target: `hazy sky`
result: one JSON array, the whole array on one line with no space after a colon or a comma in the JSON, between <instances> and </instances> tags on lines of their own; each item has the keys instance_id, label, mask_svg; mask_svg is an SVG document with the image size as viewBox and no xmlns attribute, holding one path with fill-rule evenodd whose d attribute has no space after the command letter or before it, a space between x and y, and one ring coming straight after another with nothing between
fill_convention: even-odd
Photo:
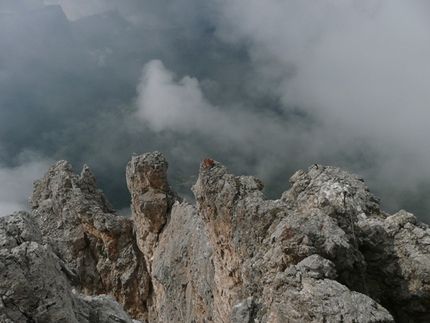
<instances>
[{"instance_id":1,"label":"hazy sky","mask_svg":"<svg viewBox=\"0 0 430 323\"><path fill-rule=\"evenodd\" d=\"M383 209L391 213L403 208L414 213L422 220L430 222L430 172L426 169L430 159L429 131L430 109L430 3L426 0L259 0L163 0L159 1L139 0L5 0L0 3L0 181L0 216L25 207L31 193L32 181L42 176L50 164L62 158L70 161L78 173L86 163L96 175L99 184L116 208L125 213L130 200L125 183L125 167L133 152L161 151L170 162L169 181L183 195L191 199L190 187L195 181L200 160L206 157L217 159L235 173L256 175L266 184L266 194L271 198L277 198L290 187L288 179L297 170L315 163L338 166L363 176L370 189L380 197Z\"/></svg>"}]
</instances>

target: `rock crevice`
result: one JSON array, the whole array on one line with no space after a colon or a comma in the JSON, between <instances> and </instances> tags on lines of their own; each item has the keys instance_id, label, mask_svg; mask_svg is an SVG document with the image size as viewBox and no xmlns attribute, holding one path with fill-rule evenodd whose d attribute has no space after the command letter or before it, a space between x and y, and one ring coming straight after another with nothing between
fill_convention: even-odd
<instances>
[{"instance_id":1,"label":"rock crevice","mask_svg":"<svg viewBox=\"0 0 430 323\"><path fill-rule=\"evenodd\" d=\"M330 166L312 165L307 171L299 170L289 179L292 186L277 200L268 200L262 192L263 183L255 177L231 175L225 166L209 158L202 160L198 179L193 189L196 199L195 206L180 198L169 185L167 178L168 163L160 152L154 152L132 157L126 168L126 177L131 196L132 218L118 216L101 191L96 188L96 179L86 165L79 176L73 173L71 165L64 160L52 165L43 178L36 181L30 202L31 213L18 212L0 219L0 322L133 322L132 318L146 323L171 322L258 322L262 323L307 322L430 322L430 229L411 214L402 210L392 216L379 209L379 199L371 193L360 176Z\"/></svg>"}]
</instances>

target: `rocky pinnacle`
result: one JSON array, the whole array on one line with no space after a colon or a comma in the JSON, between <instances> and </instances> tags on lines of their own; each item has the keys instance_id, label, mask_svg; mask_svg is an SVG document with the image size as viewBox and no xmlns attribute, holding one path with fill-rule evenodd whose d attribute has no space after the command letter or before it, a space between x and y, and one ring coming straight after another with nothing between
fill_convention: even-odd
<instances>
[{"instance_id":1,"label":"rocky pinnacle","mask_svg":"<svg viewBox=\"0 0 430 323\"><path fill-rule=\"evenodd\" d=\"M51 166L43 178L35 181L29 212L19 212L0 218L0 322L126 322L159 323L163 322L270 323L340 322L407 323L430 322L430 229L412 214L403 210L391 215L380 210L379 199L371 193L361 177L338 168L314 164L307 171L299 170L290 179L291 186L277 201L265 198L262 182L253 176L235 176L222 164L209 158L202 159L198 179L192 189L196 199L196 206L181 199L169 185L167 175L168 163L160 152L133 156L126 169L126 178L131 197L132 218L119 216L96 185L96 179L86 165L78 176L67 161L60 161Z\"/></svg>"}]
</instances>

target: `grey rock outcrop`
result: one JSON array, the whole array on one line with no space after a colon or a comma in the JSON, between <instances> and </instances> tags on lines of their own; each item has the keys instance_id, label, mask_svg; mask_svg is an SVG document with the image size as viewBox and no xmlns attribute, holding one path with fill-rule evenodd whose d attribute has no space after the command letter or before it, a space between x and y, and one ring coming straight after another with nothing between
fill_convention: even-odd
<instances>
[{"instance_id":1,"label":"grey rock outcrop","mask_svg":"<svg viewBox=\"0 0 430 323\"><path fill-rule=\"evenodd\" d=\"M126 169L127 184L131 194L132 219L118 216L100 191L96 189L94 177L85 165L81 175L75 175L67 162L61 161L53 165L43 178L35 182L35 190L30 200L31 214L22 212L0 219L0 277L6 277L0 284L0 317L4 322L32 320L36 322L50 321L79 322L131 322L121 307L133 318L146 323L171 322L272 323L331 322L416 323L430 321L430 229L405 210L391 216L379 210L379 199L370 192L361 177L334 167L312 165L307 172L300 170L290 178L292 187L277 200L267 200L262 191L263 183L255 177L230 175L225 166L208 158L202 161L197 182L193 188L196 199L195 206L178 197L167 181L168 163L158 151L133 157Z\"/></svg>"},{"instance_id":2,"label":"grey rock outcrop","mask_svg":"<svg viewBox=\"0 0 430 323\"><path fill-rule=\"evenodd\" d=\"M345 253L319 252L335 263L339 273L338 281L352 289L367 294L390 311L397 322L423 322L430 321L430 274L428 270L430 263L430 231L427 225L418 221L415 216L403 210L391 216L380 211L378 198L371 194L360 176L354 175L336 168L316 165L310 167L308 172L299 171L292 178L293 187L282 195L291 208L306 213L317 214L323 212L335 221L336 226L344 232L344 237L350 241L350 249L354 251L345 257Z\"/></svg>"},{"instance_id":3,"label":"grey rock outcrop","mask_svg":"<svg viewBox=\"0 0 430 323\"><path fill-rule=\"evenodd\" d=\"M357 223L360 229L360 249L366 260L367 267L366 274L370 295L392 312L398 322L430 322L430 274L429 270L430 258L430 230L427 225L420 222L410 213L402 210L397 213L384 219L378 218L368 218L363 215Z\"/></svg>"},{"instance_id":4,"label":"grey rock outcrop","mask_svg":"<svg viewBox=\"0 0 430 323\"><path fill-rule=\"evenodd\" d=\"M42 236L37 223L31 215L25 212L17 212L12 215L0 218L0 295L1 299L0 306L0 323L55 322L86 323L95 322L118 322L129 323L133 322L129 316L116 301L107 295L87 296L77 292L71 286L66 264L54 253L49 245L43 244Z\"/></svg>"},{"instance_id":5,"label":"grey rock outcrop","mask_svg":"<svg viewBox=\"0 0 430 323\"><path fill-rule=\"evenodd\" d=\"M127 185L130 192L132 201L131 203L132 217L136 230L137 244L145 256L148 271L151 271L154 250L158 240L158 236L160 232L167 220L167 216L174 202L177 198L176 194L170 187L167 180L167 175L168 163L162 154L158 152L144 154L140 156L133 156L126 169L126 175Z\"/></svg>"},{"instance_id":6,"label":"grey rock outcrop","mask_svg":"<svg viewBox=\"0 0 430 323\"><path fill-rule=\"evenodd\" d=\"M168 225L160 236L159 245L155 252L152 274L156 299L156 318L151 322L215 322L213 318L213 302L214 270L212 260L212 246L205 233L204 224L196 211L195 207L185 201L181 202L177 201L173 206Z\"/></svg>"},{"instance_id":7,"label":"grey rock outcrop","mask_svg":"<svg viewBox=\"0 0 430 323\"><path fill-rule=\"evenodd\" d=\"M71 165L65 161L60 161L51 166L43 178L35 181L33 194L29 201L31 209L31 213L41 229L43 243L49 245L57 256L67 265L69 277L75 288L79 291L89 295L106 294L116 298L119 302L131 315L142 319L146 317L145 301L148 296L150 283L143 255L137 246L131 219L117 216L115 211L101 191L96 188L96 182L94 176L85 164L80 175L74 174Z\"/></svg>"},{"instance_id":8,"label":"grey rock outcrop","mask_svg":"<svg viewBox=\"0 0 430 323\"><path fill-rule=\"evenodd\" d=\"M321 192L309 182L300 186L299 195L293 185L293 191L285 194L281 200L271 201L266 199L261 191L264 185L257 179L249 176L235 176L228 173L226 167L215 161L207 160L201 163L199 178L194 188L198 210L205 222L206 230L214 248L215 283L214 290L214 316L216 322L233 322L238 312L231 309L241 309L239 317L249 317L248 321L269 322L352 322L394 322L389 312L366 295L354 291L333 279L347 271L358 278L350 279L354 281L360 277L360 271L353 268L363 266L364 260L360 253L355 247L352 233L344 230L339 226L335 216L336 204L330 201L331 187L325 186ZM353 203L363 207L369 203L368 199L353 199ZM319 193L325 207L316 203ZM333 182L335 189L339 184L339 180L334 177ZM249 313L244 312L242 304L246 304ZM346 177L349 173L343 172L342 176ZM341 198L340 206L345 206ZM338 174L335 170L331 176ZM344 219L347 225L349 219ZM248 302L252 296L252 303Z\"/></svg>"}]
</instances>

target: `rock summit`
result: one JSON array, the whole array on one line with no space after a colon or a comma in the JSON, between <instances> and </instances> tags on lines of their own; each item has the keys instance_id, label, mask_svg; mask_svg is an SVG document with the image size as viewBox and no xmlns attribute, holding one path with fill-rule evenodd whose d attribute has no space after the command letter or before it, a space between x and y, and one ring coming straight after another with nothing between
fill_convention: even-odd
<instances>
[{"instance_id":1,"label":"rock summit","mask_svg":"<svg viewBox=\"0 0 430 323\"><path fill-rule=\"evenodd\" d=\"M96 185L95 177L85 164L80 174L75 174L70 164L63 160L52 165L43 178L35 181L33 194L29 200L30 212L19 211L0 219L0 323L53 322L91 323L95 322L152 323L170 322L263 323L339 322L374 323L405 322L430 322L430 229L413 215L403 210L391 216L380 210L378 198L371 193L360 176L330 166L312 165L307 171L299 170L290 179L291 187L277 200L268 200L263 193L263 183L255 177L231 175L225 166L209 157L202 161L197 182L193 187L196 206L181 198L168 183L167 175L168 163L160 152L133 156L126 169L126 178L131 197L132 218L120 217Z\"/></svg>"}]
</instances>

